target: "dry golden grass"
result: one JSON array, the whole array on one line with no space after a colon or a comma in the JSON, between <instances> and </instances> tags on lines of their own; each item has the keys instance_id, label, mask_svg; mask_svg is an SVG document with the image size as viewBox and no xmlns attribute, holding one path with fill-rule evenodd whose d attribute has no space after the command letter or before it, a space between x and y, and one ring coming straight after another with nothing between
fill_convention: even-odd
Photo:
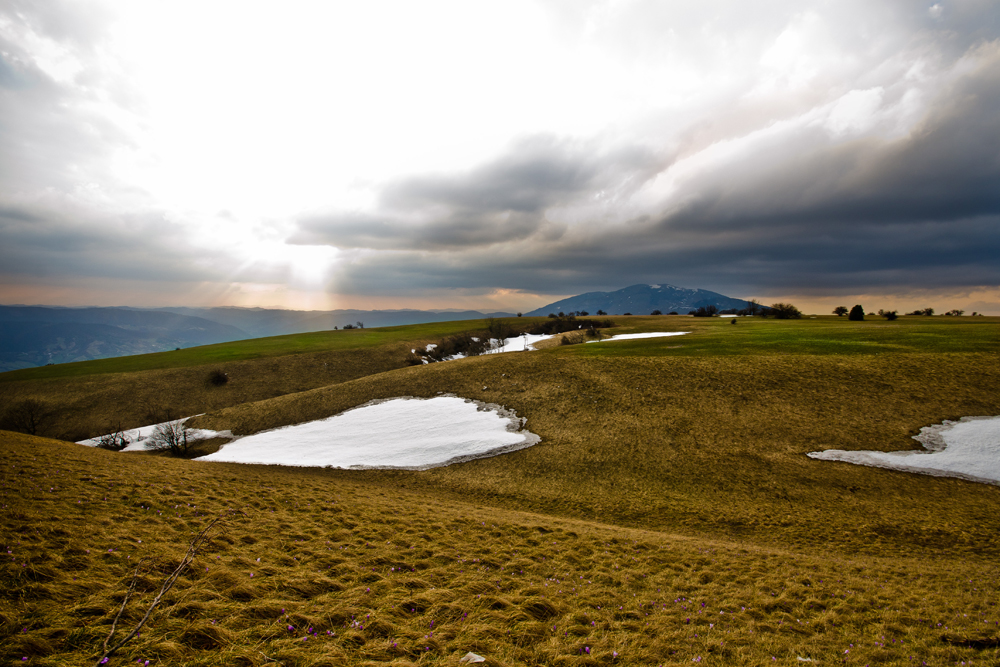
<instances>
[{"instance_id":1,"label":"dry golden grass","mask_svg":"<svg viewBox=\"0 0 1000 667\"><path fill-rule=\"evenodd\" d=\"M247 517L228 521L135 643L110 664L265 665L454 664L467 650L486 655L491 664L799 664L798 657L845 664L993 664L1000 658L997 559L1000 554L1000 487L812 460L803 454L820 449L906 449L920 427L971 414L1000 414L999 328L995 321L865 322L856 327L834 319L781 323L620 317L621 331L662 330L667 323L695 332L680 339L567 346L416 367L382 369L379 348L356 352L358 365L313 386L311 353L272 359L275 385L262 364L222 388L157 393L169 383L146 371L87 386L87 378L10 383L20 394L72 399L64 413L81 425L92 407L106 421L116 400L141 417L133 402L150 395L182 414L209 412L194 424L244 433L325 417L373 399L447 392L506 405L525 417L542 444L511 454L423 472L325 470L215 464L101 451L9 433L0 434L0 525L8 550L0 578L0 660L60 666L94 661L138 558L149 558L140 580L142 595L125 615L131 624L204 522L231 507ZM206 368L169 371L196 383ZM214 390L247 393L213 403Z\"/></svg>"},{"instance_id":2,"label":"dry golden grass","mask_svg":"<svg viewBox=\"0 0 1000 667\"><path fill-rule=\"evenodd\" d=\"M247 513L219 530L143 631L110 665L149 660L155 665L267 665L454 664L467 650L481 653L494 665L549 664L795 664L799 656L826 663L952 664L963 661L987 664L996 657L996 648L982 648L998 638L998 571L994 563L920 556L891 558L804 553L729 542L701 540L440 499L399 485L375 484L333 471L199 464L179 460L115 454L3 432L0 436L2 520L7 540L0 611L2 660L38 665L77 665L95 661L135 565L141 558L138 598L122 618L134 625L164 577L178 562L191 536L212 517L230 507Z\"/></svg>"},{"instance_id":3,"label":"dry golden grass","mask_svg":"<svg viewBox=\"0 0 1000 667\"><path fill-rule=\"evenodd\" d=\"M441 391L506 405L528 418L528 428L542 437L542 444L516 453L422 473L353 473L372 482L399 477L432 493L444 493L508 507L632 526L787 545L832 548L871 553L916 553L935 548L1000 556L1000 488L808 459L805 453L825 449L912 449L919 445L909 438L923 426L967 415L1000 414L1000 369L990 355L928 355L785 357L703 358L637 357L592 358L575 355L576 346L535 353L499 355L399 370L307 392L229 408L195 420L198 426L248 433L327 416L370 400L402 395L432 396ZM947 519L928 508L948 507Z\"/></svg>"}]
</instances>

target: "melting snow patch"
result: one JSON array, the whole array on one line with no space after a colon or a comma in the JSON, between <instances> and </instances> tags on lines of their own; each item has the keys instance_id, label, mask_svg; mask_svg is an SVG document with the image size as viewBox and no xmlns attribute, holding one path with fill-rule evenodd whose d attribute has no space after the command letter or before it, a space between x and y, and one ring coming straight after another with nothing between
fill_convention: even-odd
<instances>
[{"instance_id":1,"label":"melting snow patch","mask_svg":"<svg viewBox=\"0 0 1000 667\"><path fill-rule=\"evenodd\" d=\"M650 332L646 333L622 334L600 340L587 341L587 343L591 343L606 342L618 340L639 339L664 337L684 335L691 332Z\"/></svg>"},{"instance_id":2,"label":"melting snow patch","mask_svg":"<svg viewBox=\"0 0 1000 667\"><path fill-rule=\"evenodd\" d=\"M501 406L446 395L429 399L405 397L372 402L328 418L264 432L238 439L212 454L195 460L206 461L295 466L317 466L347 468L399 468L421 470L514 451L535 445L541 438L523 429L526 420Z\"/></svg>"},{"instance_id":3,"label":"melting snow patch","mask_svg":"<svg viewBox=\"0 0 1000 667\"><path fill-rule=\"evenodd\" d=\"M1000 417L964 417L958 421L945 421L941 424L922 428L920 434L912 437L925 447L925 451L905 451L889 452L829 450L807 454L810 458L831 461L840 461L863 465L937 476L950 476L983 483L1000 484Z\"/></svg>"},{"instance_id":4,"label":"melting snow patch","mask_svg":"<svg viewBox=\"0 0 1000 667\"><path fill-rule=\"evenodd\" d=\"M484 353L490 354L506 352L534 350L534 344L553 337L552 335L543 335L523 334L523 335L505 339L502 343L499 339L491 339L491 344L492 348Z\"/></svg>"},{"instance_id":5,"label":"melting snow patch","mask_svg":"<svg viewBox=\"0 0 1000 667\"><path fill-rule=\"evenodd\" d=\"M133 429L129 429L122 432L129 440L130 444L120 451L130 452L135 451L145 451L145 440L150 437L159 424L154 424ZM215 431L204 429L189 429L186 430L190 441L203 440L218 437L233 438L231 431ZM102 435L94 438L79 441L75 444L95 447L99 445ZM177 423L183 423L193 417L187 417L182 419L162 423L162 424Z\"/></svg>"}]
</instances>

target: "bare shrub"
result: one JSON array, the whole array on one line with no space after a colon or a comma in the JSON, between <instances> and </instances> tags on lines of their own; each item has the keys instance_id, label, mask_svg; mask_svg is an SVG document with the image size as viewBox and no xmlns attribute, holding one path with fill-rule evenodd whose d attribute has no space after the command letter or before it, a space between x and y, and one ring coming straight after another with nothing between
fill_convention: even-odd
<instances>
[{"instance_id":1,"label":"bare shrub","mask_svg":"<svg viewBox=\"0 0 1000 667\"><path fill-rule=\"evenodd\" d=\"M151 451L165 451L175 456L183 456L188 452L189 446L193 443L193 439L189 437L189 431L181 421L172 421L157 425L151 435L144 442L144 448Z\"/></svg>"},{"instance_id":2,"label":"bare shrub","mask_svg":"<svg viewBox=\"0 0 1000 667\"><path fill-rule=\"evenodd\" d=\"M99 437L97 447L112 451L120 451L126 448L133 440L126 430L122 428L120 420L118 423L110 428L108 433Z\"/></svg>"},{"instance_id":3,"label":"bare shrub","mask_svg":"<svg viewBox=\"0 0 1000 667\"><path fill-rule=\"evenodd\" d=\"M37 435L50 418L50 410L47 404L37 399L24 399L11 404L6 410L0 423L0 428L25 433L31 435Z\"/></svg>"}]
</instances>

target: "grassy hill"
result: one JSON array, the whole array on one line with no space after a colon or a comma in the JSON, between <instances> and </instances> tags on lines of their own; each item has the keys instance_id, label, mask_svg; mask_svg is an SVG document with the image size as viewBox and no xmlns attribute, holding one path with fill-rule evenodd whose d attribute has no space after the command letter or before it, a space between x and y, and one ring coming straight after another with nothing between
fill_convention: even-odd
<instances>
[{"instance_id":1,"label":"grassy hill","mask_svg":"<svg viewBox=\"0 0 1000 667\"><path fill-rule=\"evenodd\" d=\"M207 412L194 425L246 433L327 416L373 399L447 392L513 407L543 439L540 445L508 455L423 472L323 470L203 463L138 454L115 454L13 433L0 435L0 515L9 553L0 575L0 658L66 666L96 660L140 559L136 591L118 625L133 627L196 533L212 518L231 510L139 636L108 663L291 665L388 663L454 664L469 650L487 657L490 664L799 664L798 657L848 664L990 664L1000 657L997 565L1000 548L1000 487L812 460L804 453L821 449L911 449L920 427L963 416L1000 414L1000 322L994 318L912 318L854 323L830 317L795 321L619 317L612 333L687 329L684 337L563 346L421 366L408 366L409 349L485 323L470 322L296 336L183 350L181 362L165 354L0 374L3 399L37 398L54 410L48 434L94 435L117 416L129 426L143 423L146 400L178 415ZM230 373L230 383L214 388L205 378L216 367Z\"/></svg>"}]
</instances>

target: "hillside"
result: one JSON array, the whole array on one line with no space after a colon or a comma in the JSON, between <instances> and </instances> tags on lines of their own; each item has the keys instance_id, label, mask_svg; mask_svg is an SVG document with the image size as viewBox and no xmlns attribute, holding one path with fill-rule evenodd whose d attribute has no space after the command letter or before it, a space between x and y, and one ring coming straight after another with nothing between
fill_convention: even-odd
<instances>
[{"instance_id":1,"label":"hillside","mask_svg":"<svg viewBox=\"0 0 1000 667\"><path fill-rule=\"evenodd\" d=\"M824 449L912 449L919 428L966 415L1000 414L1000 319L920 318L854 323L831 317L795 321L617 317L614 333L661 331L665 325L690 332L683 337L574 345L410 367L406 349L485 326L483 321L264 339L257 357L245 341L183 351L185 365L163 367L165 355L101 361L65 366L88 371L52 376L59 366L0 375L3 401L35 397L54 410L44 435L67 431L95 435L114 417L141 423L143 401L157 396L178 415L208 412L192 425L248 433L328 416L381 397L453 394L508 406L524 418L541 443L511 454L425 471L295 469L192 461L141 454L118 454L16 434L0 434L2 530L18 537L0 574L1 659L62 666L96 660L139 557L147 557L125 625L133 625L196 531L229 507L243 513L227 517L144 631L113 663L290 665L455 664L468 650L486 656L489 664L798 664L799 657L828 662L911 664L911 655L931 664L996 661L1000 487L808 459L804 453ZM230 373L225 387L207 386L207 371L216 368Z\"/></svg>"},{"instance_id":2,"label":"hillside","mask_svg":"<svg viewBox=\"0 0 1000 667\"><path fill-rule=\"evenodd\" d=\"M48 365L136 355L246 339L333 330L347 326L381 327L478 319L485 317L510 317L510 313L482 313L478 311L360 310L303 311L255 308L166 308L160 309L110 308L71 308L40 306L0 306L0 372Z\"/></svg>"},{"instance_id":3,"label":"hillside","mask_svg":"<svg viewBox=\"0 0 1000 667\"><path fill-rule=\"evenodd\" d=\"M532 311L526 315L533 316L544 316L550 313L586 311L593 314L600 310L613 315L629 314L646 315L658 310L665 314L672 312L686 314L698 308L713 305L720 310L742 309L749 305L747 301L705 290L682 288L669 285L651 285L639 284L611 292L590 292L558 301Z\"/></svg>"}]
</instances>

